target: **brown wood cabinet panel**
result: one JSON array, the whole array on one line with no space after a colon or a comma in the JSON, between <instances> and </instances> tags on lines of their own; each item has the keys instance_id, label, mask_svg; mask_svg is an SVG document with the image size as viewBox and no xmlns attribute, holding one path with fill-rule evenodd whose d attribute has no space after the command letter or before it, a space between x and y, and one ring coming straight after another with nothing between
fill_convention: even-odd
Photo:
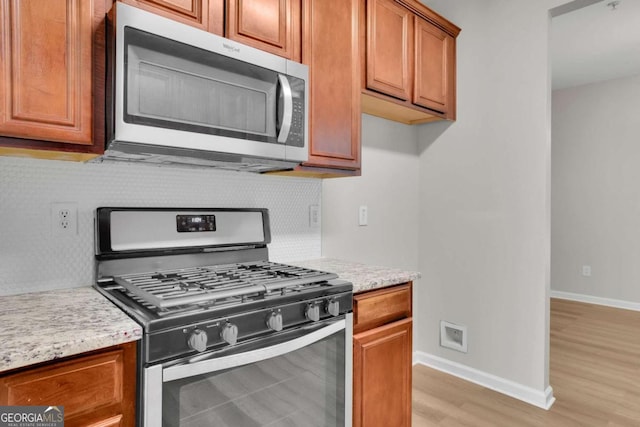
<instances>
[{"instance_id":1,"label":"brown wood cabinet panel","mask_svg":"<svg viewBox=\"0 0 640 427\"><path fill-rule=\"evenodd\" d=\"M378 326L400 319L412 316L412 284L405 284L361 293L354 295L354 332L358 332Z\"/></svg>"},{"instance_id":2,"label":"brown wood cabinet panel","mask_svg":"<svg viewBox=\"0 0 640 427\"><path fill-rule=\"evenodd\" d=\"M85 356L80 356L7 375L0 377L0 405L58 405L65 407L65 426L133 426L135 422L136 358L136 343L129 343Z\"/></svg>"},{"instance_id":3,"label":"brown wood cabinet panel","mask_svg":"<svg viewBox=\"0 0 640 427\"><path fill-rule=\"evenodd\" d=\"M309 141L310 145L309 160L302 167L328 168L335 170L358 171L360 167L360 135L361 119L359 75L360 71L358 36L358 2L354 0L305 0L303 4L304 14L304 26L303 63L308 65L310 70L309 129Z\"/></svg>"},{"instance_id":4,"label":"brown wood cabinet panel","mask_svg":"<svg viewBox=\"0 0 640 427\"><path fill-rule=\"evenodd\" d=\"M403 100L409 100L411 87L410 74L413 59L411 55L413 48L413 16L407 9L392 0L368 0L367 5L367 12L366 87Z\"/></svg>"},{"instance_id":5,"label":"brown wood cabinet panel","mask_svg":"<svg viewBox=\"0 0 640 427\"><path fill-rule=\"evenodd\" d=\"M362 49L366 50L363 57L362 90L362 112L409 124L425 123L441 119L456 120L456 77L455 40L461 29L416 0L360 0L366 9L366 14L362 12Z\"/></svg>"},{"instance_id":6,"label":"brown wood cabinet panel","mask_svg":"<svg viewBox=\"0 0 640 427\"><path fill-rule=\"evenodd\" d=\"M96 422L89 425L86 427L124 427L123 419L122 415L116 415L118 416L111 417L107 419Z\"/></svg>"},{"instance_id":7,"label":"brown wood cabinet panel","mask_svg":"<svg viewBox=\"0 0 640 427\"><path fill-rule=\"evenodd\" d=\"M30 0L1 0L0 5L0 52L2 59L0 70L0 135L91 145L92 141L92 25L93 15L92 2L76 0L52 0L45 2Z\"/></svg>"},{"instance_id":8,"label":"brown wood cabinet panel","mask_svg":"<svg viewBox=\"0 0 640 427\"><path fill-rule=\"evenodd\" d=\"M453 66L455 59L453 48L454 42L452 37L426 21L416 16L415 21L415 81L413 97L413 102L418 105L446 114L449 106L449 94L452 89L452 85L449 67Z\"/></svg>"},{"instance_id":9,"label":"brown wood cabinet panel","mask_svg":"<svg viewBox=\"0 0 640 427\"><path fill-rule=\"evenodd\" d=\"M299 62L301 57L301 0L227 0L226 23L226 37L237 41Z\"/></svg>"},{"instance_id":10,"label":"brown wood cabinet panel","mask_svg":"<svg viewBox=\"0 0 640 427\"><path fill-rule=\"evenodd\" d=\"M105 15L113 0L53 0L44 2L37 0L0 0L0 155L25 156L66 160L87 160L102 152L104 147L105 35Z\"/></svg>"},{"instance_id":11,"label":"brown wood cabinet panel","mask_svg":"<svg viewBox=\"0 0 640 427\"><path fill-rule=\"evenodd\" d=\"M139 8L201 29L222 36L224 29L224 0L118 0Z\"/></svg>"},{"instance_id":12,"label":"brown wood cabinet panel","mask_svg":"<svg viewBox=\"0 0 640 427\"><path fill-rule=\"evenodd\" d=\"M411 423L411 387L412 347L412 320L409 318L354 335L354 373L353 392L354 404L353 423L354 427L375 427L380 426L409 427Z\"/></svg>"}]
</instances>

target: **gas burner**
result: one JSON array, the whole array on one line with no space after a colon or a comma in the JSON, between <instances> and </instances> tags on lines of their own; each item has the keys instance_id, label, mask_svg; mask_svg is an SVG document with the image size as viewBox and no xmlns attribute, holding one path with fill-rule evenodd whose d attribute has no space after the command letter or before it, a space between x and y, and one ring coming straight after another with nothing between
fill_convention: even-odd
<instances>
[{"instance_id":1,"label":"gas burner","mask_svg":"<svg viewBox=\"0 0 640 427\"><path fill-rule=\"evenodd\" d=\"M129 274L113 278L116 282L147 303L161 309L192 304L201 304L212 305L219 301L225 301L235 298L239 302L264 298L267 295L275 293L285 294L292 291L299 291L316 283L338 278L335 274L265 261L261 262L241 263L213 266L196 267L154 272Z\"/></svg>"}]
</instances>

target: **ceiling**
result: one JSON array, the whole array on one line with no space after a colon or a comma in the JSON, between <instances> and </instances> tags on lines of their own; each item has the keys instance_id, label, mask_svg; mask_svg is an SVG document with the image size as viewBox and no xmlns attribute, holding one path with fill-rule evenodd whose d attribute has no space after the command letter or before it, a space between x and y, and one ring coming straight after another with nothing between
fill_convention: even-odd
<instances>
[{"instance_id":1,"label":"ceiling","mask_svg":"<svg viewBox=\"0 0 640 427\"><path fill-rule=\"evenodd\" d=\"M554 90L634 75L640 75L640 0L621 0L614 11L610 5L611 0L598 0L592 4L572 11L562 10L559 15L552 17L550 43L552 70L552 86Z\"/></svg>"}]
</instances>

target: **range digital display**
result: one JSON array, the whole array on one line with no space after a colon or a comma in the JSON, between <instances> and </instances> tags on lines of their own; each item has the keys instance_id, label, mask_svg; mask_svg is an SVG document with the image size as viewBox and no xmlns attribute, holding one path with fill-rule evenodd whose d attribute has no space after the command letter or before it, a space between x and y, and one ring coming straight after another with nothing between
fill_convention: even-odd
<instances>
[{"instance_id":1,"label":"range digital display","mask_svg":"<svg viewBox=\"0 0 640 427\"><path fill-rule=\"evenodd\" d=\"M216 231L216 220L215 215L176 215L177 232L181 233L188 232L209 232Z\"/></svg>"}]
</instances>

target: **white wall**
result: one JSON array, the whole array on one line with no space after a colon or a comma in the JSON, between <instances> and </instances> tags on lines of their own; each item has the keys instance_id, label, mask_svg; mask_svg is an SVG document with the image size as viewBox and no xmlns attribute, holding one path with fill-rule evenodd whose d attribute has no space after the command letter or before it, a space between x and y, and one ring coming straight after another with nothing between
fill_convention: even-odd
<instances>
[{"instance_id":1,"label":"white wall","mask_svg":"<svg viewBox=\"0 0 640 427\"><path fill-rule=\"evenodd\" d=\"M640 169L639 165L640 153L640 76L636 76L561 90L553 91L552 118L552 238L551 289L558 291L624 301L640 303ZM581 269L584 264L592 267L592 277L582 277Z\"/></svg>"},{"instance_id":2,"label":"white wall","mask_svg":"<svg viewBox=\"0 0 640 427\"><path fill-rule=\"evenodd\" d=\"M414 346L418 350L500 378L541 398L549 385L548 380L549 204L550 143L549 138L548 3L528 0L433 0L423 2L462 28L458 41L458 117L453 125L433 124L420 127L420 266L424 285L417 289L416 296L421 306L415 317L418 323ZM440 320L466 325L468 329L468 354L438 347L438 328Z\"/></svg>"},{"instance_id":3,"label":"white wall","mask_svg":"<svg viewBox=\"0 0 640 427\"><path fill-rule=\"evenodd\" d=\"M548 353L550 218L550 87L548 73L548 9L563 1L535 2L528 0L436 0L423 2L463 28L458 40L458 120L455 124L437 123L410 127L363 115L363 177L323 181L323 255L402 267L412 268L415 261L423 276L414 290L414 349L424 355L436 356L480 374L476 379L488 380L540 404L548 395ZM440 319L468 325L469 351L466 355L438 347ZM369 205L370 226L357 227L357 207L363 204ZM413 153L414 128L418 139L418 158Z\"/></svg>"},{"instance_id":4,"label":"white wall","mask_svg":"<svg viewBox=\"0 0 640 427\"><path fill-rule=\"evenodd\" d=\"M83 286L90 286L94 279L94 248L93 215L98 206L221 207L265 207L270 210L272 237L270 248L271 259L276 261L299 260L319 257L321 250L321 232L319 227L309 228L308 206L321 203L321 180L261 175L205 169L168 168L139 164L87 164L70 162L0 157L0 295ZM50 208L51 202L78 202L78 235L70 237L56 238L51 231Z\"/></svg>"},{"instance_id":5,"label":"white wall","mask_svg":"<svg viewBox=\"0 0 640 427\"><path fill-rule=\"evenodd\" d=\"M322 256L335 257L353 261L414 270L418 270L418 230L419 226L417 128L364 114L362 118L362 177L323 180L323 221ZM368 206L368 226L358 226L358 210L361 205Z\"/></svg>"}]
</instances>

